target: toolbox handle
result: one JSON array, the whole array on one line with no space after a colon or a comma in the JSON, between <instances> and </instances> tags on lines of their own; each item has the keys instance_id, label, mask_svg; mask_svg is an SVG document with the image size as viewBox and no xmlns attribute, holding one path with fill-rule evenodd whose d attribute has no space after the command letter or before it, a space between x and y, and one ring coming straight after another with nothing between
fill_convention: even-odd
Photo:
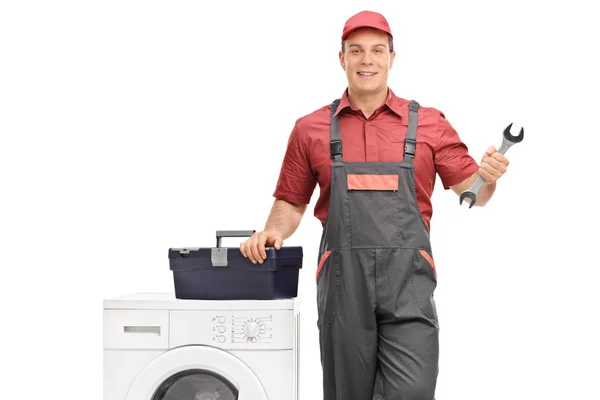
<instances>
[{"instance_id":1,"label":"toolbox handle","mask_svg":"<svg viewBox=\"0 0 600 400\"><path fill-rule=\"evenodd\" d=\"M218 249L221 245L221 238L224 237L250 237L257 231L253 230L219 230L221 231L216 231L217 247Z\"/></svg>"}]
</instances>

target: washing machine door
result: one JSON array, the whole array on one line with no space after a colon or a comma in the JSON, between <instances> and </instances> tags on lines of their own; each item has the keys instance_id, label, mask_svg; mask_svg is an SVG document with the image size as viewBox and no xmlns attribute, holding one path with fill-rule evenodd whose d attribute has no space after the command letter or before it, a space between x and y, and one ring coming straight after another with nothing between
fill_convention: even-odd
<instances>
[{"instance_id":1,"label":"washing machine door","mask_svg":"<svg viewBox=\"0 0 600 400\"><path fill-rule=\"evenodd\" d=\"M253 371L242 361L228 352L208 346L184 346L167 352L156 358L139 373L132 385L126 400L269 400L260 381Z\"/></svg>"}]
</instances>

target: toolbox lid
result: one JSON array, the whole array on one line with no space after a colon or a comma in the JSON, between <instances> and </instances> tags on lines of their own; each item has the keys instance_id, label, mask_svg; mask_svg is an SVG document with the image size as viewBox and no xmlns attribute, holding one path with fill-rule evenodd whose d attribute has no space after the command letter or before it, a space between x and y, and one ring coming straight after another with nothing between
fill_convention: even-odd
<instances>
[{"instance_id":1,"label":"toolbox lid","mask_svg":"<svg viewBox=\"0 0 600 400\"><path fill-rule=\"evenodd\" d=\"M278 250L272 247L265 248L267 257L262 264L258 263L254 264L251 260L243 255L238 247L191 248L173 248L169 249L170 270L179 271L191 269L210 267L230 267L253 269L265 271L274 271L278 270L283 266L293 266L301 269L303 253L302 247L296 246L284 247Z\"/></svg>"},{"instance_id":2,"label":"toolbox lid","mask_svg":"<svg viewBox=\"0 0 600 400\"><path fill-rule=\"evenodd\" d=\"M171 248L169 251L170 269L174 271L180 271L199 268L212 267L223 267L232 266L238 268L243 268L254 269L264 271L276 271L282 266L294 266L301 269L303 253L302 247L296 246L283 247L278 250L272 247L265 248L267 257L262 264L258 263L254 264L249 258L244 257L239 247L221 247L221 241L222 237L251 237L256 232L253 230L239 230L235 231L227 230L221 230L216 232L216 247L203 247Z\"/></svg>"}]
</instances>

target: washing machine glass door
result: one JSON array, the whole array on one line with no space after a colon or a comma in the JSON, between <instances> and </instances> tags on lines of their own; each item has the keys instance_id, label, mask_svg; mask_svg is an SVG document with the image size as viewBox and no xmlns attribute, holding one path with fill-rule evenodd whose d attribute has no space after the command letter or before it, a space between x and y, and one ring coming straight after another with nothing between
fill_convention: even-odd
<instances>
[{"instance_id":1,"label":"washing machine glass door","mask_svg":"<svg viewBox=\"0 0 600 400\"><path fill-rule=\"evenodd\" d=\"M162 383L153 396L151 400L180 400L184 399L203 400L238 400L239 393L236 387L224 377L220 376L212 371L190 369L177 373Z\"/></svg>"},{"instance_id":2,"label":"washing machine glass door","mask_svg":"<svg viewBox=\"0 0 600 400\"><path fill-rule=\"evenodd\" d=\"M269 400L259 379L255 374L242 360L223 350L207 346L184 346L167 352L153 359L138 375L132 384L126 400Z\"/></svg>"}]
</instances>

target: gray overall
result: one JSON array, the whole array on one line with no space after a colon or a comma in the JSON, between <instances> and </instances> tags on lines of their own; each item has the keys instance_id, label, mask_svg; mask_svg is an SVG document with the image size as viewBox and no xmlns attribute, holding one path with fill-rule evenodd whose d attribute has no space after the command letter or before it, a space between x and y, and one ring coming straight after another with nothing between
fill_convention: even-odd
<instances>
[{"instance_id":1,"label":"gray overall","mask_svg":"<svg viewBox=\"0 0 600 400\"><path fill-rule=\"evenodd\" d=\"M324 400L434 400L438 369L438 321L433 295L437 283L428 230L421 216L416 198L413 160L416 148L416 132L419 103L411 101L403 162L343 162L338 114L333 116L340 102L336 99L331 108L331 148L332 164L330 205L321 241L316 279L317 285L318 324L322 367Z\"/></svg>"}]
</instances>

